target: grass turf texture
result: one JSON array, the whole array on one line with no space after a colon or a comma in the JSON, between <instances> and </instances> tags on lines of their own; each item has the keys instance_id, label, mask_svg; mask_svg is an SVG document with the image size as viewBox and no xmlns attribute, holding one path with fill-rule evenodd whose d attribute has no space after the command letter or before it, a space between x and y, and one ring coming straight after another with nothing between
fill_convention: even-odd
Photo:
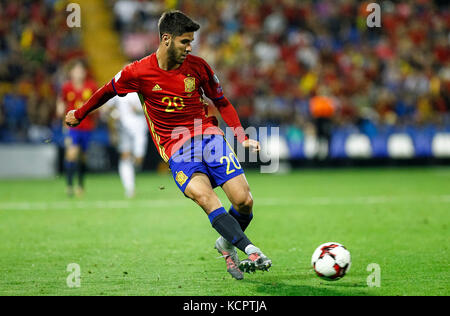
<instances>
[{"instance_id":1,"label":"grass turf texture","mask_svg":"<svg viewBox=\"0 0 450 316\"><path fill-rule=\"evenodd\" d=\"M248 171L247 176L253 193L255 218L247 231L249 238L274 261L269 273L246 274L243 281L234 280L226 273L224 261L213 248L217 234L200 208L182 195L169 175L143 174L137 178L138 197L130 201L124 198L118 175L88 175L86 195L81 198L66 198L63 178L51 180L0 180L0 295L283 295L450 295L448 256L450 205L450 168L419 169L300 170L286 175L261 174ZM316 277L309 263L316 246L329 241L343 243L352 253L352 267L348 275L336 282L327 282ZM69 288L65 281L70 274L66 269L71 262L81 266L81 288ZM366 280L371 272L365 269L371 263L378 263L381 269L381 287L367 287ZM230 206L221 189L216 189L226 209Z\"/></svg>"}]
</instances>

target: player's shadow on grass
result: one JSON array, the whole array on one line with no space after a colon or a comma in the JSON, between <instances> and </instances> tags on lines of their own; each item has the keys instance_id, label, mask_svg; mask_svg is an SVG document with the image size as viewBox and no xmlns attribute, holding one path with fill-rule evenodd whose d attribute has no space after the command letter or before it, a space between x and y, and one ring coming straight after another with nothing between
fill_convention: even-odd
<instances>
[{"instance_id":1,"label":"player's shadow on grass","mask_svg":"<svg viewBox=\"0 0 450 316\"><path fill-rule=\"evenodd\" d=\"M282 278L277 277L272 279L256 280L247 279L242 281L247 283L257 284L256 291L261 293L261 295L286 296L349 296L347 295L356 296L370 295L363 289L367 289L367 287L361 284L338 283L340 281L332 282L323 281L316 286L306 285L294 285L285 283ZM293 280L287 277L284 279Z\"/></svg>"}]
</instances>

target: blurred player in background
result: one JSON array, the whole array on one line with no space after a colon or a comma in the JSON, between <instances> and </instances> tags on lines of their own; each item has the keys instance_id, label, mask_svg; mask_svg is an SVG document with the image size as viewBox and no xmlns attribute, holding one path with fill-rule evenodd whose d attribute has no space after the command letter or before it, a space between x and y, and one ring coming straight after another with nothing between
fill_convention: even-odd
<instances>
[{"instance_id":1,"label":"blurred player in background","mask_svg":"<svg viewBox=\"0 0 450 316\"><path fill-rule=\"evenodd\" d=\"M148 129L143 110L141 101L137 93L130 93L123 97L117 96L108 101L108 112L115 122L114 130L118 135L118 150L120 154L119 165L119 174L127 197L131 198L135 196L135 175L136 171L140 170L144 159L147 148L148 136Z\"/></svg>"},{"instance_id":2,"label":"blurred player in background","mask_svg":"<svg viewBox=\"0 0 450 316\"><path fill-rule=\"evenodd\" d=\"M314 120L313 121L316 128L316 133L318 144L316 158L321 159L325 159L329 155L330 151L331 138L333 125L333 117L336 111L336 107L335 103L333 99L329 94L329 89L324 86L320 86L317 91L317 95L313 96L310 100L309 105L311 115Z\"/></svg>"},{"instance_id":3,"label":"blurred player in background","mask_svg":"<svg viewBox=\"0 0 450 316\"><path fill-rule=\"evenodd\" d=\"M247 138L235 109L224 95L218 79L208 64L201 58L190 55L195 33L201 26L179 11L170 11L163 14L158 23L160 43L156 52L127 66L93 95L83 107L66 115L66 123L70 126L77 126L89 113L102 105L116 95L122 96L136 91L143 95L145 101L144 110L154 143L162 158L169 163L175 183L184 194L198 204L207 214L212 226L221 236L216 240L215 247L225 259L228 271L235 279L243 279L243 272L252 272L256 270L268 270L272 263L248 238L244 232L252 219L253 198L242 168L232 149L225 139L224 134L218 127L217 118L210 116L206 117L203 95L211 99L225 122L231 127L242 146L256 152L260 150L260 142ZM213 189L220 185L232 204L228 213ZM239 262L236 247L247 254L247 259Z\"/></svg>"},{"instance_id":4,"label":"blurred player in background","mask_svg":"<svg viewBox=\"0 0 450 316\"><path fill-rule=\"evenodd\" d=\"M65 130L65 167L67 183L67 194L71 196L75 195L80 196L84 193L84 178L86 170L86 153L92 133L96 126L96 114L89 114L82 123L75 127L63 127ZM68 68L69 80L62 85L61 93L58 97L57 102L57 115L62 118L68 112L72 110L76 110L82 106L92 95L98 88L95 82L87 77L87 66L83 60L76 60L69 63ZM77 173L79 182L74 190L74 178Z\"/></svg>"}]
</instances>

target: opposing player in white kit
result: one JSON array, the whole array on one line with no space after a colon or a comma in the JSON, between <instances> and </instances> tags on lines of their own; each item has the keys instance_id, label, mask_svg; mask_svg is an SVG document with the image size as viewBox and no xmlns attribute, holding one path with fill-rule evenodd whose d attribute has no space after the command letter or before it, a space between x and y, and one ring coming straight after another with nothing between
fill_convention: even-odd
<instances>
[{"instance_id":1,"label":"opposing player in white kit","mask_svg":"<svg viewBox=\"0 0 450 316\"><path fill-rule=\"evenodd\" d=\"M130 198L134 197L135 193L135 172L141 168L147 148L148 136L148 128L142 108L142 103L137 93L130 93L123 97L116 96L106 103L110 106L111 116L117 121L118 141L118 150L120 154L119 165L119 174L125 190L125 195Z\"/></svg>"}]
</instances>

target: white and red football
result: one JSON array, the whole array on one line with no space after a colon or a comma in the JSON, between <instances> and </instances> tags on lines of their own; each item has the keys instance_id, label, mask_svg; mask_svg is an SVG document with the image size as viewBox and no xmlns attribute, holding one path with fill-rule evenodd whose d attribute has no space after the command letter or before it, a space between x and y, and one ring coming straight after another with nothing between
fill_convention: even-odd
<instances>
[{"instance_id":1,"label":"white and red football","mask_svg":"<svg viewBox=\"0 0 450 316\"><path fill-rule=\"evenodd\" d=\"M329 242L321 245L315 250L312 256L311 263L313 268L317 275L323 279L332 281L337 280L343 277L350 270L351 262L351 256L349 251L342 245L338 243L334 242Z\"/></svg>"}]
</instances>

